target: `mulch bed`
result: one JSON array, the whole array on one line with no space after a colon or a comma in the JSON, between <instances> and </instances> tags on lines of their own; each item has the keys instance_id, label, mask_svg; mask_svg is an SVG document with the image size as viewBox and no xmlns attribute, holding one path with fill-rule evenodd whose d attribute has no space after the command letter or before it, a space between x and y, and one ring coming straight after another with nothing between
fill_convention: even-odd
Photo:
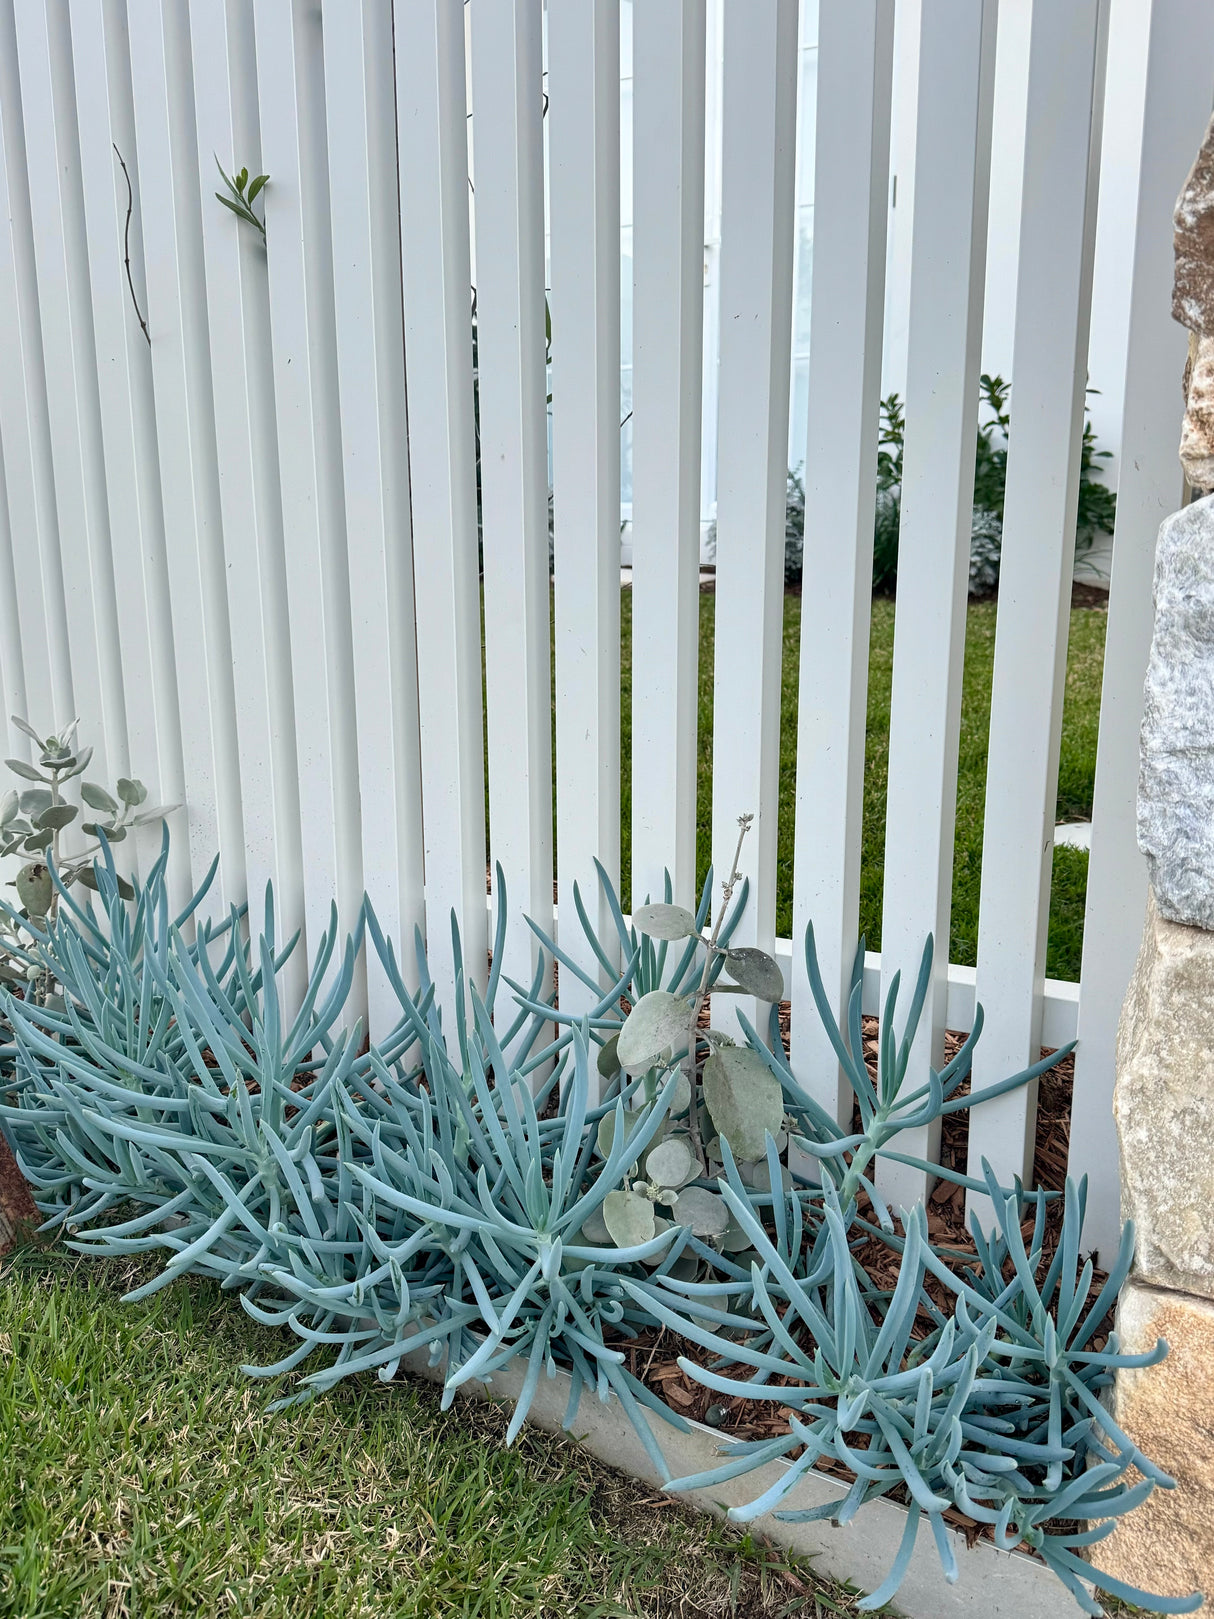
<instances>
[{"instance_id":1,"label":"mulch bed","mask_svg":"<svg viewBox=\"0 0 1214 1619\"><path fill-rule=\"evenodd\" d=\"M663 1328L617 1343L627 1356L627 1368L681 1416L719 1429L725 1442L769 1438L786 1433L790 1409L775 1402L764 1404L711 1391L685 1374L678 1363L680 1357L702 1365L714 1358L700 1347ZM1062 1190L1065 1184L1073 1076L1073 1057L1066 1058L1039 1080L1032 1184L1047 1190ZM965 1224L965 1189L940 1180L928 1200L928 1232L934 1244L956 1250L958 1254L975 1253L972 1238ZM968 1111L948 1115L942 1122L940 1162L946 1168L965 1173L968 1147ZM865 1270L878 1288L892 1289L898 1277L898 1255L875 1237L856 1250ZM878 1018L863 1018L864 1056L875 1078L878 1046ZM944 1514L947 1521L964 1532L970 1545L990 1532L954 1508ZM1048 1216L1044 1248L1047 1257L1056 1249L1061 1223L1061 1203L1055 1201ZM854 1475L834 1458L822 1458L815 1467L850 1483ZM946 1058L952 1058L965 1036L950 1030L946 1036ZM780 1006L781 1029L787 1041L790 1007L787 1001ZM937 1302L947 1304L942 1283ZM1093 1286L1098 1289L1104 1277L1097 1272ZM968 1093L968 1079L956 1094ZM857 1107L853 1127L861 1128Z\"/></svg>"},{"instance_id":2,"label":"mulch bed","mask_svg":"<svg viewBox=\"0 0 1214 1619\"><path fill-rule=\"evenodd\" d=\"M6 1141L0 1135L0 1255L14 1245L18 1230L24 1226L37 1224L38 1216L29 1187L21 1174Z\"/></svg>"}]
</instances>

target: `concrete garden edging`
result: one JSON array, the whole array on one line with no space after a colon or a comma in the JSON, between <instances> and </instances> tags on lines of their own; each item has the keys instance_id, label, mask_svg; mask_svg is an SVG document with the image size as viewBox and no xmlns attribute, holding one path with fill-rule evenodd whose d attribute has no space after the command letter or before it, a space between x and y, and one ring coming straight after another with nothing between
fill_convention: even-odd
<instances>
[{"instance_id":1,"label":"concrete garden edging","mask_svg":"<svg viewBox=\"0 0 1214 1619\"><path fill-rule=\"evenodd\" d=\"M922 1525L911 1563L892 1607L907 1619L1067 1619L1076 1619L1078 1606L1046 1566L1021 1553L1002 1553L987 1541L969 1549L962 1531L952 1531L960 1575L954 1586L945 1581L930 1532ZM829 1522L787 1523L767 1514L746 1527L797 1554L812 1557L823 1571L869 1591L877 1589L895 1559L905 1524L905 1511L893 1502L875 1501L864 1505L849 1526L838 1528ZM527 1420L545 1431L570 1438L601 1462L660 1489L660 1479L617 1399L603 1404L592 1392L584 1391L573 1430L561 1428L571 1388L568 1374L559 1371L554 1379L542 1377ZM695 1422L684 1435L655 1416L653 1427L674 1476L687 1476L718 1464L723 1434ZM729 1483L675 1497L721 1518L729 1506L755 1499L787 1464L777 1461ZM846 1495L846 1486L821 1473L811 1472L791 1491L784 1504L787 1510L805 1509ZM458 1393L513 1404L523 1381L526 1366L514 1363L485 1383L469 1382ZM429 1366L427 1352L419 1350L405 1357L401 1364L413 1375L441 1384L443 1369Z\"/></svg>"}]
</instances>

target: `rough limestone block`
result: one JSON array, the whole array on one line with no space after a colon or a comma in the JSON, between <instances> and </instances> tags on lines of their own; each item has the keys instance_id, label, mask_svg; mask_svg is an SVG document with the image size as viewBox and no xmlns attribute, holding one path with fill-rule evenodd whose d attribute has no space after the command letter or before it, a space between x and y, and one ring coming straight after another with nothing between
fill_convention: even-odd
<instances>
[{"instance_id":1,"label":"rough limestone block","mask_svg":"<svg viewBox=\"0 0 1214 1619\"><path fill-rule=\"evenodd\" d=\"M1214 930L1214 495L1195 502L1163 521L1156 552L1154 630L1144 695L1138 799L1138 842L1147 858L1151 882L1162 917Z\"/></svg>"},{"instance_id":2,"label":"rough limestone block","mask_svg":"<svg viewBox=\"0 0 1214 1619\"><path fill-rule=\"evenodd\" d=\"M1187 375L1186 407L1180 443L1180 460L1187 481L1194 490L1214 491L1214 335L1203 335L1195 342L1195 350Z\"/></svg>"},{"instance_id":3,"label":"rough limestone block","mask_svg":"<svg viewBox=\"0 0 1214 1619\"><path fill-rule=\"evenodd\" d=\"M1174 215L1174 241L1175 263L1173 301L1173 317L1190 331L1214 333L1214 122L1212 118L1197 158L1178 199Z\"/></svg>"},{"instance_id":4,"label":"rough limestone block","mask_svg":"<svg viewBox=\"0 0 1214 1619\"><path fill-rule=\"evenodd\" d=\"M1168 922L1149 901L1142 946L1124 1004L1118 1034L1114 1109L1120 1145L1123 1216L1136 1222L1136 1277L1146 1282L1214 1298L1214 934Z\"/></svg>"},{"instance_id":5,"label":"rough limestone block","mask_svg":"<svg viewBox=\"0 0 1214 1619\"><path fill-rule=\"evenodd\" d=\"M1174 1598L1200 1590L1209 1601L1214 1594L1214 1334L1214 1304L1129 1283L1119 1302L1117 1325L1123 1350L1136 1353L1150 1350L1161 1336L1170 1344L1170 1354L1157 1366L1118 1373L1113 1394L1114 1417L1145 1455L1176 1479L1175 1490L1156 1489L1144 1504L1121 1519L1111 1538L1092 1549L1092 1560L1106 1573Z\"/></svg>"}]
</instances>

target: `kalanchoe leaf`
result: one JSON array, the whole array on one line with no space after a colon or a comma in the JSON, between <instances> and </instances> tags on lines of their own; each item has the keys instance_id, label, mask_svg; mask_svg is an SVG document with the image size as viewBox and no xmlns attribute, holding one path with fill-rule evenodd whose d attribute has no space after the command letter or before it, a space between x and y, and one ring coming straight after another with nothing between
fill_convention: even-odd
<instances>
[{"instance_id":1,"label":"kalanchoe leaf","mask_svg":"<svg viewBox=\"0 0 1214 1619\"><path fill-rule=\"evenodd\" d=\"M34 823L36 828L44 830L60 830L73 822L78 814L78 806L71 804L52 804L40 812L35 818Z\"/></svg>"},{"instance_id":2,"label":"kalanchoe leaf","mask_svg":"<svg viewBox=\"0 0 1214 1619\"><path fill-rule=\"evenodd\" d=\"M47 778L42 771L22 760L14 758L9 758L4 761L8 769L14 774L25 780L42 783L46 782Z\"/></svg>"},{"instance_id":3,"label":"kalanchoe leaf","mask_svg":"<svg viewBox=\"0 0 1214 1619\"><path fill-rule=\"evenodd\" d=\"M642 933L650 937L668 941L698 936L698 931L693 913L684 907L663 903L649 903L636 908L632 914L633 925Z\"/></svg>"},{"instance_id":4,"label":"kalanchoe leaf","mask_svg":"<svg viewBox=\"0 0 1214 1619\"><path fill-rule=\"evenodd\" d=\"M752 947L730 948L725 954L727 969L736 983L747 992L764 1001L777 1002L784 997L784 983L782 971L774 958L760 949Z\"/></svg>"},{"instance_id":5,"label":"kalanchoe leaf","mask_svg":"<svg viewBox=\"0 0 1214 1619\"><path fill-rule=\"evenodd\" d=\"M617 1247L626 1249L639 1246L652 1240L656 1233L654 1207L651 1201L640 1194L629 1190L618 1190L609 1193L604 1201L602 1211L604 1223Z\"/></svg>"},{"instance_id":6,"label":"kalanchoe leaf","mask_svg":"<svg viewBox=\"0 0 1214 1619\"><path fill-rule=\"evenodd\" d=\"M729 1144L736 1160L754 1160L764 1153L767 1133L774 1135L781 1129L784 1113L783 1093L780 1084L758 1054L748 1048L723 1047L706 1060L703 1072L703 1085L705 1101L716 1130Z\"/></svg>"},{"instance_id":7,"label":"kalanchoe leaf","mask_svg":"<svg viewBox=\"0 0 1214 1619\"><path fill-rule=\"evenodd\" d=\"M610 1037L600 1049L596 1061L597 1070L604 1079L611 1079L621 1070L617 1054L618 1034Z\"/></svg>"},{"instance_id":8,"label":"kalanchoe leaf","mask_svg":"<svg viewBox=\"0 0 1214 1619\"><path fill-rule=\"evenodd\" d=\"M137 779L120 777L116 783L118 794L123 803L133 808L142 805L147 799L148 791L145 785ZM93 807L102 807L95 804Z\"/></svg>"},{"instance_id":9,"label":"kalanchoe leaf","mask_svg":"<svg viewBox=\"0 0 1214 1619\"><path fill-rule=\"evenodd\" d=\"M15 790L9 790L0 801L0 828L8 828L17 816L19 808L19 796Z\"/></svg>"},{"instance_id":10,"label":"kalanchoe leaf","mask_svg":"<svg viewBox=\"0 0 1214 1619\"><path fill-rule=\"evenodd\" d=\"M25 719L13 713L10 718L12 724L19 730L34 741L41 750L45 749L48 739L42 738Z\"/></svg>"},{"instance_id":11,"label":"kalanchoe leaf","mask_svg":"<svg viewBox=\"0 0 1214 1619\"><path fill-rule=\"evenodd\" d=\"M617 1056L621 1066L630 1073L644 1072L670 1052L676 1053L686 1047L690 1010L685 1000L666 991L653 990L641 996L627 1016L618 1036Z\"/></svg>"},{"instance_id":12,"label":"kalanchoe leaf","mask_svg":"<svg viewBox=\"0 0 1214 1619\"><path fill-rule=\"evenodd\" d=\"M108 815L117 815L119 808L118 801L103 787L98 784L86 781L82 785L80 790L83 801L89 808Z\"/></svg>"}]
</instances>

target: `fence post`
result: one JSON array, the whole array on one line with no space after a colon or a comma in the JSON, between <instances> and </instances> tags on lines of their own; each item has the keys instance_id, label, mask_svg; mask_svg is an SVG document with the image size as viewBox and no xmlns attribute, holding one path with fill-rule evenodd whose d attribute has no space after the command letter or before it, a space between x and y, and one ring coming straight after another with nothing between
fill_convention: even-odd
<instances>
[{"instance_id":1,"label":"fence post","mask_svg":"<svg viewBox=\"0 0 1214 1619\"><path fill-rule=\"evenodd\" d=\"M474 0L471 12L476 251L477 343L491 857L504 871L509 901L503 971L530 986L539 947L526 918L551 933L553 906L550 578L547 491L542 19L541 0ZM503 902L493 870L495 909Z\"/></svg>"},{"instance_id":2,"label":"fence post","mask_svg":"<svg viewBox=\"0 0 1214 1619\"><path fill-rule=\"evenodd\" d=\"M485 825L479 581L478 577L470 302L470 265L463 8L441 0L414 0L394 12L406 378L410 402L409 433L425 869L426 940L431 973L450 1012L454 994L451 915L459 922L468 981L483 986L486 975Z\"/></svg>"},{"instance_id":3,"label":"fence post","mask_svg":"<svg viewBox=\"0 0 1214 1619\"><path fill-rule=\"evenodd\" d=\"M802 1085L842 1124L851 1125L851 1099L811 998L803 951L806 928L813 922L824 983L836 1015L842 1015L857 943L873 532L886 248L894 0L820 0L815 177L815 230L805 482L805 537L799 677L792 971L792 1063Z\"/></svg>"},{"instance_id":4,"label":"fence post","mask_svg":"<svg viewBox=\"0 0 1214 1619\"><path fill-rule=\"evenodd\" d=\"M895 618L881 942L882 1005L900 974L899 1030L914 989L925 938L934 934L935 951L928 993L912 1051L907 1089L943 1064L961 697L966 618L985 262L997 0L924 0L921 21L906 397L906 429L898 545L898 608ZM927 1195L930 1178L908 1166L882 1161L877 1185L893 1206L909 1207ZM900 1151L934 1161L938 1155L940 1123L901 1135Z\"/></svg>"},{"instance_id":5,"label":"fence post","mask_svg":"<svg viewBox=\"0 0 1214 1619\"><path fill-rule=\"evenodd\" d=\"M703 0L654 0L634 9L633 58L634 167L633 192L633 488L632 883L633 904L663 897L664 870L669 869L677 902L695 907L700 513L701 385L704 280L705 12Z\"/></svg>"},{"instance_id":6,"label":"fence post","mask_svg":"<svg viewBox=\"0 0 1214 1619\"><path fill-rule=\"evenodd\" d=\"M1085 387L1108 0L1075 0L1064 7L1035 6L1033 10L1008 462L989 742L976 991L988 1017L972 1070L974 1090L1013 1073L1038 1057L1058 761L1067 647ZM1004 1184L1032 1169L1036 1084L971 1110L968 1173L980 1177L984 1157Z\"/></svg>"},{"instance_id":7,"label":"fence post","mask_svg":"<svg viewBox=\"0 0 1214 1619\"><path fill-rule=\"evenodd\" d=\"M764 0L760 6L725 0L724 55L716 570L714 680L712 845L717 894L733 860L740 814L753 813L755 824L743 847L742 870L750 883L749 905L733 942L771 950L774 943L779 731L792 283L798 8L794 0ZM716 1023L726 1029L742 1010L766 1033L766 1009L746 997L730 997L730 1012Z\"/></svg>"},{"instance_id":8,"label":"fence post","mask_svg":"<svg viewBox=\"0 0 1214 1619\"><path fill-rule=\"evenodd\" d=\"M603 970L584 940L572 898L575 884L607 951L614 956L618 944L593 863L596 855L613 881L618 883L620 830L620 482L619 463L620 385L619 0L549 0L548 25L554 520L557 807L557 869L561 946L595 983ZM585 1010L598 996L563 967L559 997L563 1009Z\"/></svg>"}]
</instances>

